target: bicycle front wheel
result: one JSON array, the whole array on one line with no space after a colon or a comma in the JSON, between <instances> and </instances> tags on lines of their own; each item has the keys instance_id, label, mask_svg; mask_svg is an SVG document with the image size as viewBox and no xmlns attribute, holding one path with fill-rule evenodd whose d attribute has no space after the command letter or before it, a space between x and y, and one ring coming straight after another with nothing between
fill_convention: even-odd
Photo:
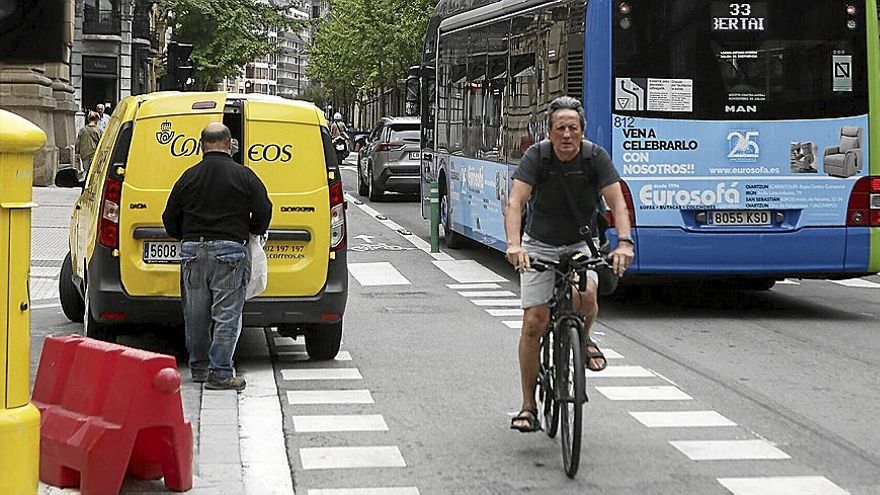
<instances>
[{"instance_id":1,"label":"bicycle front wheel","mask_svg":"<svg viewBox=\"0 0 880 495\"><path fill-rule=\"evenodd\" d=\"M583 405L585 401L585 373L580 329L573 323L567 323L562 333L562 341L560 347L560 354L557 360L558 374L558 397L561 404L560 411L562 431L561 438L563 462L566 474L569 478L574 478L579 467L582 433Z\"/></svg>"},{"instance_id":2,"label":"bicycle front wheel","mask_svg":"<svg viewBox=\"0 0 880 495\"><path fill-rule=\"evenodd\" d=\"M541 356L541 369L538 381L538 398L540 405L540 409L543 413L544 431L550 438L554 438L557 434L559 422L559 403L556 399L554 391L557 371L553 365L554 344L552 332L548 332L542 339Z\"/></svg>"}]
</instances>

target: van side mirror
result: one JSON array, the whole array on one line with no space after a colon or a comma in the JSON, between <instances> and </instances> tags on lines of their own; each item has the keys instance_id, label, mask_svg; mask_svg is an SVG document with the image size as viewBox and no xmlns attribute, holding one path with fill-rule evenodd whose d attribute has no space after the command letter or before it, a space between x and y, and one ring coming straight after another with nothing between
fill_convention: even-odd
<instances>
[{"instance_id":1,"label":"van side mirror","mask_svg":"<svg viewBox=\"0 0 880 495\"><path fill-rule=\"evenodd\" d=\"M85 183L85 179L81 180L79 171L73 167L66 167L57 171L54 182L56 187L68 188L83 187Z\"/></svg>"},{"instance_id":2,"label":"van side mirror","mask_svg":"<svg viewBox=\"0 0 880 495\"><path fill-rule=\"evenodd\" d=\"M418 116L420 107L420 78L416 76L410 76L406 78L405 89L405 114L408 116Z\"/></svg>"}]
</instances>

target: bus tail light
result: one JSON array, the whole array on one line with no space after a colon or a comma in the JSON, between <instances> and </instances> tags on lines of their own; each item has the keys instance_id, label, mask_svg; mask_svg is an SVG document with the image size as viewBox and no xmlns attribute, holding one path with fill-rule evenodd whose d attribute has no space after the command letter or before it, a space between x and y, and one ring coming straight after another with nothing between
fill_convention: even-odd
<instances>
[{"instance_id":1,"label":"bus tail light","mask_svg":"<svg viewBox=\"0 0 880 495\"><path fill-rule=\"evenodd\" d=\"M330 200L330 209L331 245L330 250L335 252L345 249L346 244L345 206L343 189L341 180L336 180L330 184L329 190Z\"/></svg>"},{"instance_id":2,"label":"bus tail light","mask_svg":"<svg viewBox=\"0 0 880 495\"><path fill-rule=\"evenodd\" d=\"M627 184L622 179L619 181L625 201L631 227L635 227L635 220L633 200L631 192ZM613 213L609 210L606 210L605 214L606 220L610 228L615 225Z\"/></svg>"},{"instance_id":3,"label":"bus tail light","mask_svg":"<svg viewBox=\"0 0 880 495\"><path fill-rule=\"evenodd\" d=\"M119 240L119 207L121 196L122 183L115 179L109 177L105 180L102 197L101 215L99 219L98 230L98 241L101 246L112 249L118 248Z\"/></svg>"},{"instance_id":4,"label":"bus tail light","mask_svg":"<svg viewBox=\"0 0 880 495\"><path fill-rule=\"evenodd\" d=\"M850 196L847 212L847 226L863 226L880 227L880 177L863 177L857 181Z\"/></svg>"}]
</instances>

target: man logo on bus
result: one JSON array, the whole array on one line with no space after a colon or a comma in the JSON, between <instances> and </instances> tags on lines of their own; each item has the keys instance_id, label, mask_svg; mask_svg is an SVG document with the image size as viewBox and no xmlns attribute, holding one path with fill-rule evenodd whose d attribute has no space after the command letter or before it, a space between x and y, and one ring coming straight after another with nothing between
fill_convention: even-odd
<instances>
[{"instance_id":1,"label":"man logo on bus","mask_svg":"<svg viewBox=\"0 0 880 495\"><path fill-rule=\"evenodd\" d=\"M729 148L728 159L735 161L757 161L760 156L760 148L758 142L759 132L752 130L746 130L742 131L730 131L727 137Z\"/></svg>"}]
</instances>

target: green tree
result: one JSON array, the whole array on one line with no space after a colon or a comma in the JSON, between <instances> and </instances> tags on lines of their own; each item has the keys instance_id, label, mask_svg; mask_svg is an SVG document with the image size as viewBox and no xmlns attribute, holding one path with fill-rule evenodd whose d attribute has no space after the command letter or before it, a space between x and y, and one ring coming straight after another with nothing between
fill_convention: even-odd
<instances>
[{"instance_id":1,"label":"green tree","mask_svg":"<svg viewBox=\"0 0 880 495\"><path fill-rule=\"evenodd\" d=\"M310 55L308 74L310 78L321 80L326 90L337 103L351 104L357 97L378 90L382 96L380 112L385 113L384 89L398 85L404 79L410 66L419 63L427 25L434 6L434 0L330 0L330 15L319 23L316 37Z\"/></svg>"},{"instance_id":2,"label":"green tree","mask_svg":"<svg viewBox=\"0 0 880 495\"><path fill-rule=\"evenodd\" d=\"M243 66L261 57L277 51L277 46L269 38L269 31L298 30L304 26L303 22L288 15L288 7L278 7L255 0L161 0L161 5L168 17L168 26L172 28L174 40L184 43L191 43L195 46L192 57L195 64L195 86L206 90L226 77L236 77Z\"/></svg>"}]
</instances>

